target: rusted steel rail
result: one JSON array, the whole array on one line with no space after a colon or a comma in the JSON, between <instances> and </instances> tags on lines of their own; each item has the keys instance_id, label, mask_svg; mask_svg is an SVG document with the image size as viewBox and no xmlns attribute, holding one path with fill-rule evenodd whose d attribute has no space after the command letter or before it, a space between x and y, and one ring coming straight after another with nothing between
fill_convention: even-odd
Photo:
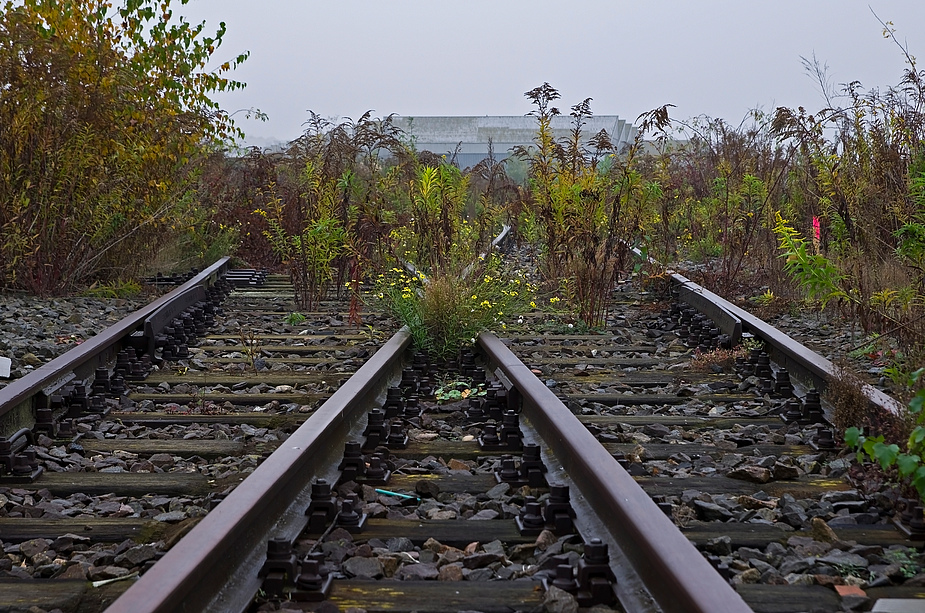
<instances>
[{"instance_id":1,"label":"rusted steel rail","mask_svg":"<svg viewBox=\"0 0 925 613\"><path fill-rule=\"evenodd\" d=\"M258 572L265 559L268 538L280 536L294 538L306 525L305 509L308 505L311 480L317 477L331 478L319 467L332 465L332 460L343 448L330 443L334 440L342 441L377 397L384 395L389 382L400 377L403 356L410 343L410 334L406 328L397 333L267 459L136 583L107 609L107 613L229 612L245 610L260 586Z\"/></svg>"},{"instance_id":2,"label":"rusted steel rail","mask_svg":"<svg viewBox=\"0 0 925 613\"><path fill-rule=\"evenodd\" d=\"M366 410L384 397L386 388L400 376L405 353L410 344L410 333L403 328L263 463L114 603L107 612L242 611L250 605L262 582L258 576L270 537L294 538L304 530L312 480L318 477L336 481L335 459L342 450L339 443L360 429ZM744 613L752 610L641 488L561 401L494 334L479 335L479 345L497 376L523 404L523 413L608 532L619 553L613 557L631 561L632 569L619 571L632 580L617 586L628 610L643 610L643 603L654 602L663 612ZM147 329L173 317L180 302L201 298L202 288L215 282L228 266L226 258L142 310L0 392L0 426L34 425L33 409L71 379L91 377L94 369L106 365L134 332L154 333ZM807 377L821 390L834 371L832 364L764 322L678 274L672 276L682 298L711 317L733 339L748 330L765 340L776 363ZM902 410L898 403L871 387L867 397L892 411Z\"/></svg>"},{"instance_id":3,"label":"rusted steel rail","mask_svg":"<svg viewBox=\"0 0 925 613\"><path fill-rule=\"evenodd\" d=\"M766 343L771 360L805 382L820 391L825 390L829 380L836 376L836 369L833 363L752 314L677 273L672 272L671 276L679 291L679 298L697 308L713 319L726 333L730 333L738 320L741 331L747 331L759 337ZM872 386L865 384L862 389L872 405L894 415L905 415L905 408L896 400Z\"/></svg>"},{"instance_id":4,"label":"rusted steel rail","mask_svg":"<svg viewBox=\"0 0 925 613\"><path fill-rule=\"evenodd\" d=\"M836 376L836 369L832 362L806 347L757 317L680 274L669 270L670 277L678 290L679 298L710 316L714 323L735 340L746 331L758 336L767 343L771 359L800 379L821 391L825 389L830 379ZM872 386L866 384L861 388L871 405L893 415L902 416L907 412L901 403ZM640 250L632 248L637 257L644 258ZM647 258L650 264L658 264L651 258Z\"/></svg>"},{"instance_id":5,"label":"rusted steel rail","mask_svg":"<svg viewBox=\"0 0 925 613\"><path fill-rule=\"evenodd\" d=\"M132 333L145 327L146 320L162 311L181 311L188 305L178 306L194 296L196 288L211 286L227 269L229 258L221 259L179 287L159 298L57 358L39 367L28 375L11 383L0 390L0 433L15 431L23 427L32 427L35 423L34 410L39 403L47 402L48 396L71 380L92 378L95 368L105 367L114 360L116 355Z\"/></svg>"},{"instance_id":6,"label":"rusted steel rail","mask_svg":"<svg viewBox=\"0 0 925 613\"><path fill-rule=\"evenodd\" d=\"M523 397L523 414L542 437L615 539L624 557L631 561L650 595L664 611L695 613L749 613L751 609L690 542L584 426L540 380L493 334L483 332L477 340L491 364Z\"/></svg>"}]
</instances>

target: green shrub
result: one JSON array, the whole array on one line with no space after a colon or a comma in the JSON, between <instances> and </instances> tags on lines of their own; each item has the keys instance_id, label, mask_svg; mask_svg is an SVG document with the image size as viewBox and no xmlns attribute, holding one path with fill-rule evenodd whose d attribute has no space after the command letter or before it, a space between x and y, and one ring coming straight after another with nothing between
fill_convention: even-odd
<instances>
[{"instance_id":1,"label":"green shrub","mask_svg":"<svg viewBox=\"0 0 925 613\"><path fill-rule=\"evenodd\" d=\"M875 461L885 470L895 466L900 477L907 480L916 491L923 502L925 502L925 411L925 388L919 390L908 404L908 409L914 417L916 424L905 443L905 451L897 443L888 443L883 435L865 436L859 427L850 427L845 432L845 442L857 451L858 462L865 457ZM925 370L924 367L911 374L912 382L916 383Z\"/></svg>"},{"instance_id":2,"label":"green shrub","mask_svg":"<svg viewBox=\"0 0 925 613\"><path fill-rule=\"evenodd\" d=\"M449 359L462 347L471 343L480 332L487 330L500 331L506 329L506 320L519 313L535 307L533 296L535 289L520 273L507 274L502 268L500 257L491 257L481 262L481 266L468 275L439 274L428 278L421 273L415 276L396 267L381 275L376 284L376 295L399 321L410 328L414 345L418 348L426 350L438 359Z\"/></svg>"},{"instance_id":3,"label":"green shrub","mask_svg":"<svg viewBox=\"0 0 925 613\"><path fill-rule=\"evenodd\" d=\"M186 231L188 214L196 208L187 195L194 183L196 166L211 145L234 134L232 122L209 97L214 93L244 86L223 76L246 58L246 54L206 70L224 36L224 24L212 37L204 34L204 24L194 25L171 17L170 0L127 0L115 9L108 0L72 1L23 0L5 2L0 17L0 122L0 264L0 285L46 294L63 293L98 279L106 281L137 274L153 259L152 255Z\"/></svg>"}]
</instances>

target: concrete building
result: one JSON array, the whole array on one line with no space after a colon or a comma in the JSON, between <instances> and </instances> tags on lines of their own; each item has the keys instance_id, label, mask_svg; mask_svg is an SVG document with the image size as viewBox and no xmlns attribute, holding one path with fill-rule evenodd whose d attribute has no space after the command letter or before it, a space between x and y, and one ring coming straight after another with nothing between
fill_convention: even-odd
<instances>
[{"instance_id":1,"label":"concrete building","mask_svg":"<svg viewBox=\"0 0 925 613\"><path fill-rule=\"evenodd\" d=\"M460 168L472 167L488 156L488 143L491 138L494 157L499 161L509 156L511 148L518 145L530 147L537 128L537 119L532 116L433 116L413 117L395 116L392 122L413 139L417 150L450 155L459 147L457 161ZM616 115L599 115L588 118L583 130L583 140L587 141L602 130L606 130L618 151L635 139L636 128L630 123ZM571 117L566 115L552 118L552 127L556 140L569 136Z\"/></svg>"}]
</instances>

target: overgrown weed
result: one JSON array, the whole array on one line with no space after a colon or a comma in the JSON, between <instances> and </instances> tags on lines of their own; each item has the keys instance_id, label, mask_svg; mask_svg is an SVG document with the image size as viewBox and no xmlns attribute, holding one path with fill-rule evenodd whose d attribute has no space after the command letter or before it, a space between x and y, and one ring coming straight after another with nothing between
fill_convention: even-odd
<instances>
[{"instance_id":1,"label":"overgrown weed","mask_svg":"<svg viewBox=\"0 0 925 613\"><path fill-rule=\"evenodd\" d=\"M461 347L471 343L480 332L486 330L502 332L518 314L537 307L533 297L536 288L520 272L505 270L500 256L490 256L468 275L441 273L428 277L422 273L415 275L395 266L379 276L374 291L387 309L403 324L410 328L414 344L417 348L426 350L438 359L446 359L455 355Z\"/></svg>"}]
</instances>

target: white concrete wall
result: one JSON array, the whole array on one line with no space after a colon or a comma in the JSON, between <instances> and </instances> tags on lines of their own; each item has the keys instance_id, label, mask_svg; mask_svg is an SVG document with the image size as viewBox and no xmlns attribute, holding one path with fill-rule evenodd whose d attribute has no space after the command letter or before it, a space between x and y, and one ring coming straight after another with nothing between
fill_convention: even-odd
<instances>
[{"instance_id":1,"label":"white concrete wall","mask_svg":"<svg viewBox=\"0 0 925 613\"><path fill-rule=\"evenodd\" d=\"M536 118L531 116L503 116L411 117L395 116L392 121L413 138L418 151L426 150L440 154L453 152L459 144L461 152L487 154L489 137L491 141L497 159L506 157L510 148L519 145L531 145L537 127ZM587 141L604 128L618 149L635 138L636 128L616 115L601 115L588 118L583 130L583 141ZM552 122L553 134L556 139L569 137L571 116L556 116Z\"/></svg>"}]
</instances>

